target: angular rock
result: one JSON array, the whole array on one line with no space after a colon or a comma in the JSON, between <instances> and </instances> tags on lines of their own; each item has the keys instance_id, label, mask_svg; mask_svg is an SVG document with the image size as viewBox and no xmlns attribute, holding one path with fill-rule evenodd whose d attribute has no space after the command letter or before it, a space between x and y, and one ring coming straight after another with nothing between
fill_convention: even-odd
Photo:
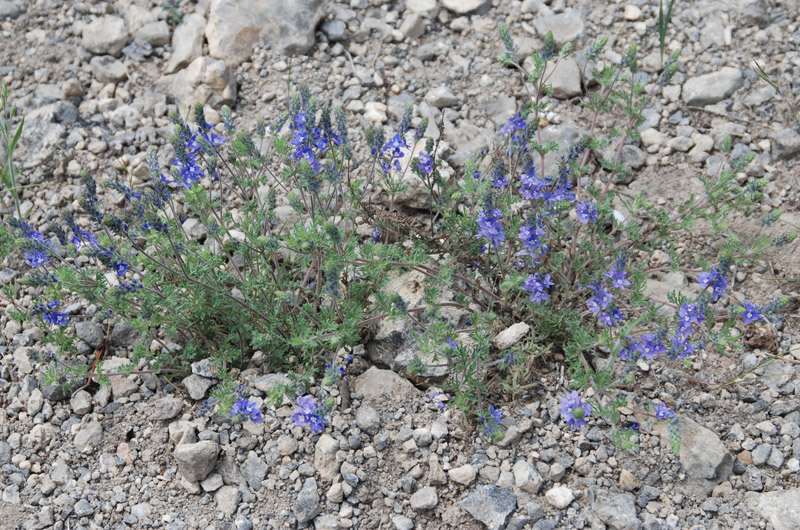
<instances>
[{"instance_id":1,"label":"angular rock","mask_svg":"<svg viewBox=\"0 0 800 530\"><path fill-rule=\"evenodd\" d=\"M366 400L369 400L376 404L382 402L388 398L396 400L401 400L418 396L420 392L414 385L391 370L382 370L373 366L357 378L353 388L356 393L363 395ZM321 444L318 442L317 447Z\"/></svg>"},{"instance_id":2,"label":"angular rock","mask_svg":"<svg viewBox=\"0 0 800 530\"><path fill-rule=\"evenodd\" d=\"M787 160L794 158L800 151L800 135L792 127L775 133L771 137L771 150L772 154L776 159Z\"/></svg>"},{"instance_id":3,"label":"angular rock","mask_svg":"<svg viewBox=\"0 0 800 530\"><path fill-rule=\"evenodd\" d=\"M97 55L109 55L118 57L128 40L128 32L125 22L122 18L115 16L107 15L95 19L84 27L82 33L82 44L89 51Z\"/></svg>"},{"instance_id":4,"label":"angular rock","mask_svg":"<svg viewBox=\"0 0 800 530\"><path fill-rule=\"evenodd\" d=\"M537 494L541 488L544 482L543 478L536 468L525 460L518 460L514 465L512 470L516 487L526 492L533 494Z\"/></svg>"},{"instance_id":5,"label":"angular rock","mask_svg":"<svg viewBox=\"0 0 800 530\"><path fill-rule=\"evenodd\" d=\"M212 381L203 377L193 374L183 379L182 383L193 400L200 400L204 399L207 391L213 385Z\"/></svg>"},{"instance_id":6,"label":"angular rock","mask_svg":"<svg viewBox=\"0 0 800 530\"><path fill-rule=\"evenodd\" d=\"M290 2L283 0L212 0L209 12L209 20L205 30L211 56L234 66L238 65L250 58L254 44L261 43L267 44L273 49L284 55L297 55L306 53L314 44L314 31L324 14L321 0L294 0Z\"/></svg>"},{"instance_id":7,"label":"angular rock","mask_svg":"<svg viewBox=\"0 0 800 530\"><path fill-rule=\"evenodd\" d=\"M769 10L765 0L744 0L739 2L740 17L739 22L743 25L757 25L763 28L769 25L771 21Z\"/></svg>"},{"instance_id":8,"label":"angular rock","mask_svg":"<svg viewBox=\"0 0 800 530\"><path fill-rule=\"evenodd\" d=\"M147 43L153 47L164 46L170 42L170 32L169 27L166 21L161 20L145 24L135 31L134 36L135 38Z\"/></svg>"},{"instance_id":9,"label":"angular rock","mask_svg":"<svg viewBox=\"0 0 800 530\"><path fill-rule=\"evenodd\" d=\"M422 488L413 494L410 499L410 506L416 511L422 511L434 508L438 503L438 497L436 488L429 486Z\"/></svg>"},{"instance_id":10,"label":"angular rock","mask_svg":"<svg viewBox=\"0 0 800 530\"><path fill-rule=\"evenodd\" d=\"M457 105L460 100L447 86L440 86L429 90L425 97L426 102L435 107L440 109Z\"/></svg>"},{"instance_id":11,"label":"angular rock","mask_svg":"<svg viewBox=\"0 0 800 530\"><path fill-rule=\"evenodd\" d=\"M186 67L196 59L202 56L204 36L206 24L205 18L198 14L192 13L183 17L178 27L174 30L172 40L172 46L173 50L165 70L165 74L171 74Z\"/></svg>"},{"instance_id":12,"label":"angular rock","mask_svg":"<svg viewBox=\"0 0 800 530\"><path fill-rule=\"evenodd\" d=\"M512 325L499 333L493 340L494 345L501 351L511 348L517 344L530 330L530 325L523 322L519 322Z\"/></svg>"},{"instance_id":13,"label":"angular rock","mask_svg":"<svg viewBox=\"0 0 800 530\"><path fill-rule=\"evenodd\" d=\"M546 500L553 506L559 510L564 509L574 500L574 494L571 489L565 486L556 486L547 491L545 495Z\"/></svg>"},{"instance_id":14,"label":"angular rock","mask_svg":"<svg viewBox=\"0 0 800 530\"><path fill-rule=\"evenodd\" d=\"M317 442L315 449L314 460L314 466L319 474L322 481L327 482L331 481L339 474L339 463L336 458L336 453L338 450L338 442L328 434L324 433Z\"/></svg>"},{"instance_id":15,"label":"angular rock","mask_svg":"<svg viewBox=\"0 0 800 530\"><path fill-rule=\"evenodd\" d=\"M268 469L269 469L262 459L258 457L256 453L251 451L245 461L240 468L241 473L251 488L256 491L260 490L262 482L266 476Z\"/></svg>"},{"instance_id":16,"label":"angular rock","mask_svg":"<svg viewBox=\"0 0 800 530\"><path fill-rule=\"evenodd\" d=\"M77 338L81 339L94 349L98 349L102 347L105 339L103 328L100 324L90 321L80 321L75 324L75 329Z\"/></svg>"},{"instance_id":17,"label":"angular rock","mask_svg":"<svg viewBox=\"0 0 800 530\"><path fill-rule=\"evenodd\" d=\"M568 99L582 94L581 79L581 73L577 62L572 56L562 60L554 71L549 80L553 90L553 96L560 99Z\"/></svg>"},{"instance_id":18,"label":"angular rock","mask_svg":"<svg viewBox=\"0 0 800 530\"><path fill-rule=\"evenodd\" d=\"M534 20L533 24L538 34L543 37L550 31L552 31L554 40L557 47L561 47L569 42L572 42L582 37L585 31L585 25L582 18L579 13L573 11L571 12L563 13L546 16Z\"/></svg>"},{"instance_id":19,"label":"angular rock","mask_svg":"<svg viewBox=\"0 0 800 530\"><path fill-rule=\"evenodd\" d=\"M0 20L7 18L15 18L24 12L23 8L17 4L9 0L0 0Z\"/></svg>"},{"instance_id":20,"label":"angular rock","mask_svg":"<svg viewBox=\"0 0 800 530\"><path fill-rule=\"evenodd\" d=\"M683 97L686 104L693 106L702 106L712 104L720 101L730 96L736 90L743 85L744 79L743 73L740 69L731 67L724 67L718 71L694 77L690 77L683 85Z\"/></svg>"},{"instance_id":21,"label":"angular rock","mask_svg":"<svg viewBox=\"0 0 800 530\"><path fill-rule=\"evenodd\" d=\"M86 390L81 390L72 395L70 401L70 405L74 413L79 416L82 416L90 412L92 408L92 396Z\"/></svg>"},{"instance_id":22,"label":"angular rock","mask_svg":"<svg viewBox=\"0 0 800 530\"><path fill-rule=\"evenodd\" d=\"M491 485L485 485L476 489L460 504L461 508L468 512L472 517L486 525L488 530L501 530L505 527L507 518L516 510L517 502L516 496L509 489Z\"/></svg>"},{"instance_id":23,"label":"angular rock","mask_svg":"<svg viewBox=\"0 0 800 530\"><path fill-rule=\"evenodd\" d=\"M445 8L459 15L478 14L484 13L490 9L492 5L492 0L441 0L441 5Z\"/></svg>"},{"instance_id":24,"label":"angular rock","mask_svg":"<svg viewBox=\"0 0 800 530\"><path fill-rule=\"evenodd\" d=\"M101 424L96 421L92 421L81 428L75 436L74 443L75 447L78 451L82 452L90 446L95 446L103 439L103 429Z\"/></svg>"},{"instance_id":25,"label":"angular rock","mask_svg":"<svg viewBox=\"0 0 800 530\"><path fill-rule=\"evenodd\" d=\"M108 55L96 56L91 59L90 65L94 78L98 81L104 84L121 82L127 78L127 70L124 64L112 56Z\"/></svg>"},{"instance_id":26,"label":"angular rock","mask_svg":"<svg viewBox=\"0 0 800 530\"><path fill-rule=\"evenodd\" d=\"M609 528L620 530L637 530L642 527L637 515L635 501L635 497L629 493L604 493L593 495L593 491L590 490L591 509L594 517Z\"/></svg>"},{"instance_id":27,"label":"angular rock","mask_svg":"<svg viewBox=\"0 0 800 530\"><path fill-rule=\"evenodd\" d=\"M298 523L303 524L310 521L322 511L318 491L316 480L313 478L307 478L303 484L302 488L298 495L293 511Z\"/></svg>"},{"instance_id":28,"label":"angular rock","mask_svg":"<svg viewBox=\"0 0 800 530\"><path fill-rule=\"evenodd\" d=\"M679 459L689 482L702 487L708 489L726 480L732 471L734 458L725 445L715 433L687 417L683 416L680 419L681 437ZM660 435L663 445L668 447L670 435L666 423L661 422L654 426L654 431Z\"/></svg>"},{"instance_id":29,"label":"angular rock","mask_svg":"<svg viewBox=\"0 0 800 530\"><path fill-rule=\"evenodd\" d=\"M356 425L363 431L369 434L373 435L377 434L380 429L381 422L379 413L374 408L368 404L364 404L356 411Z\"/></svg>"},{"instance_id":30,"label":"angular rock","mask_svg":"<svg viewBox=\"0 0 800 530\"><path fill-rule=\"evenodd\" d=\"M753 496L746 497L747 507L757 512L773 526L775 530L791 530L800 528L800 488L795 488L790 489L775 491L759 494L748 494Z\"/></svg>"},{"instance_id":31,"label":"angular rock","mask_svg":"<svg viewBox=\"0 0 800 530\"><path fill-rule=\"evenodd\" d=\"M336 42L345 40L347 36L347 26L342 20L336 19L331 20L327 20L323 22L320 28L330 42Z\"/></svg>"},{"instance_id":32,"label":"angular rock","mask_svg":"<svg viewBox=\"0 0 800 530\"><path fill-rule=\"evenodd\" d=\"M230 486L223 486L216 491L214 498L218 509L225 517L232 517L235 513L242 498L242 494L236 487Z\"/></svg>"},{"instance_id":33,"label":"angular rock","mask_svg":"<svg viewBox=\"0 0 800 530\"><path fill-rule=\"evenodd\" d=\"M210 440L204 440L194 443L183 443L183 440L176 448L174 452L174 457L178 464L179 469L184 478L189 482L197 482L206 478L215 467L220 449L219 444Z\"/></svg>"},{"instance_id":34,"label":"angular rock","mask_svg":"<svg viewBox=\"0 0 800 530\"><path fill-rule=\"evenodd\" d=\"M223 62L209 57L198 57L188 67L174 74L164 77L162 82L166 83L171 89L178 102L181 115L185 114L194 107L196 102L216 108L225 105L233 106L236 100L237 88L235 77L225 66Z\"/></svg>"}]
</instances>

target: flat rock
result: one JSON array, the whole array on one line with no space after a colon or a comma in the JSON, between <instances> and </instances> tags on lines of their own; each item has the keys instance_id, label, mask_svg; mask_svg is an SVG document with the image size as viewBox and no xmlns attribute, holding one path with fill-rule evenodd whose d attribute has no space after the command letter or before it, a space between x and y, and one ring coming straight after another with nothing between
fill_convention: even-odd
<instances>
[{"instance_id":1,"label":"flat rock","mask_svg":"<svg viewBox=\"0 0 800 530\"><path fill-rule=\"evenodd\" d=\"M448 470L448 477L455 482L467 486L471 484L475 479L477 474L474 466L470 464L465 464L465 465Z\"/></svg>"},{"instance_id":2,"label":"flat rock","mask_svg":"<svg viewBox=\"0 0 800 530\"><path fill-rule=\"evenodd\" d=\"M457 105L460 100L447 86L440 86L429 90L425 97L426 102L435 107L440 109Z\"/></svg>"},{"instance_id":3,"label":"flat rock","mask_svg":"<svg viewBox=\"0 0 800 530\"><path fill-rule=\"evenodd\" d=\"M434 508L438 503L438 497L436 487L428 486L420 489L411 496L410 501L411 508L417 511L422 511Z\"/></svg>"},{"instance_id":4,"label":"flat rock","mask_svg":"<svg viewBox=\"0 0 800 530\"><path fill-rule=\"evenodd\" d=\"M220 449L219 443L209 440L203 440L195 443L180 443L176 448L174 452L175 459L178 463L179 470L185 479L189 482L196 482L204 479L214 469Z\"/></svg>"},{"instance_id":5,"label":"flat rock","mask_svg":"<svg viewBox=\"0 0 800 530\"><path fill-rule=\"evenodd\" d=\"M410 398L419 395L419 390L416 389L412 383L390 370L382 370L372 366L355 380L353 389L357 393L363 395L365 399L373 402L374 404L381 403L388 398L395 400L401 400Z\"/></svg>"},{"instance_id":6,"label":"flat rock","mask_svg":"<svg viewBox=\"0 0 800 530\"><path fill-rule=\"evenodd\" d=\"M92 408L92 395L84 390L80 390L71 396L70 405L74 413L79 416L82 416L90 412Z\"/></svg>"},{"instance_id":7,"label":"flat rock","mask_svg":"<svg viewBox=\"0 0 800 530\"><path fill-rule=\"evenodd\" d=\"M165 74L171 74L186 67L196 59L202 56L206 19L200 15L193 13L183 17L178 27L174 30L172 38L172 46L173 50L165 69Z\"/></svg>"},{"instance_id":8,"label":"flat rock","mask_svg":"<svg viewBox=\"0 0 800 530\"><path fill-rule=\"evenodd\" d=\"M468 512L475 519L486 525L488 530L501 530L505 527L507 518L516 510L517 502L516 496L509 489L492 485L485 485L475 489L461 504L461 508Z\"/></svg>"},{"instance_id":9,"label":"flat rock","mask_svg":"<svg viewBox=\"0 0 800 530\"><path fill-rule=\"evenodd\" d=\"M236 487L230 486L223 486L215 492L214 497L218 510L226 517L232 517L236 512L239 504L242 498L242 494Z\"/></svg>"},{"instance_id":10,"label":"flat rock","mask_svg":"<svg viewBox=\"0 0 800 530\"><path fill-rule=\"evenodd\" d=\"M619 530L639 530L641 523L637 515L635 501L635 497L629 493L610 493L606 492L595 495L590 490L591 511L594 518L599 521L608 528Z\"/></svg>"},{"instance_id":11,"label":"flat rock","mask_svg":"<svg viewBox=\"0 0 800 530\"><path fill-rule=\"evenodd\" d=\"M198 57L187 67L174 74L165 76L160 83L164 83L178 101L181 114L185 114L193 108L196 102L216 108L224 105L233 106L236 100L237 88L235 77L222 61L207 57Z\"/></svg>"},{"instance_id":12,"label":"flat rock","mask_svg":"<svg viewBox=\"0 0 800 530\"><path fill-rule=\"evenodd\" d=\"M724 67L718 71L694 77L690 77L683 85L683 99L687 105L698 106L702 106L712 104L720 101L730 96L736 90L743 85L744 79L743 73L740 69L731 67Z\"/></svg>"},{"instance_id":13,"label":"flat rock","mask_svg":"<svg viewBox=\"0 0 800 530\"><path fill-rule=\"evenodd\" d=\"M583 36L585 32L585 25L583 19L579 13L573 11L565 13L555 14L549 16L545 16L534 20L533 24L538 34L543 37L550 31L552 31L554 40L557 47L561 47L566 44L577 40Z\"/></svg>"},{"instance_id":14,"label":"flat rock","mask_svg":"<svg viewBox=\"0 0 800 530\"><path fill-rule=\"evenodd\" d=\"M100 423L96 421L91 421L81 428L75 436L74 443L76 449L81 452L89 448L89 446L95 446L103 439L103 429Z\"/></svg>"},{"instance_id":15,"label":"flat rock","mask_svg":"<svg viewBox=\"0 0 800 530\"><path fill-rule=\"evenodd\" d=\"M314 466L318 473L322 481L327 482L331 481L339 474L339 463L336 458L336 453L338 450L338 442L332 437L326 433L319 438L316 444L314 456Z\"/></svg>"},{"instance_id":16,"label":"flat rock","mask_svg":"<svg viewBox=\"0 0 800 530\"><path fill-rule=\"evenodd\" d=\"M560 99L568 99L582 94L581 79L581 73L577 62L572 56L562 60L554 71L549 80L553 90L553 96Z\"/></svg>"},{"instance_id":17,"label":"flat rock","mask_svg":"<svg viewBox=\"0 0 800 530\"><path fill-rule=\"evenodd\" d=\"M153 47L164 46L170 42L170 32L169 27L166 21L162 20L145 24L135 31L134 36L135 38L147 43Z\"/></svg>"},{"instance_id":18,"label":"flat rock","mask_svg":"<svg viewBox=\"0 0 800 530\"><path fill-rule=\"evenodd\" d=\"M94 78L98 81L104 84L121 82L126 79L128 75L126 67L122 62L110 55L104 55L102 56L96 56L91 59L90 65Z\"/></svg>"},{"instance_id":19,"label":"flat rock","mask_svg":"<svg viewBox=\"0 0 800 530\"><path fill-rule=\"evenodd\" d=\"M261 484L265 477L269 468L263 460L257 456L255 452L251 452L240 468L241 473L251 488L256 491L260 491Z\"/></svg>"},{"instance_id":20,"label":"flat rock","mask_svg":"<svg viewBox=\"0 0 800 530\"><path fill-rule=\"evenodd\" d=\"M771 137L771 152L774 157L781 160L786 160L794 158L800 151L800 135L792 128L788 128L775 133Z\"/></svg>"},{"instance_id":21,"label":"flat rock","mask_svg":"<svg viewBox=\"0 0 800 530\"><path fill-rule=\"evenodd\" d=\"M494 345L500 350L506 350L516 345L530 330L530 325L523 322L519 322L512 325L499 333L493 340Z\"/></svg>"},{"instance_id":22,"label":"flat rock","mask_svg":"<svg viewBox=\"0 0 800 530\"><path fill-rule=\"evenodd\" d=\"M490 9L492 5L491 0L440 0L441 5L448 10L453 12L459 15L476 14L484 13Z\"/></svg>"},{"instance_id":23,"label":"flat rock","mask_svg":"<svg viewBox=\"0 0 800 530\"><path fill-rule=\"evenodd\" d=\"M273 49L284 55L305 54L314 45L314 31L324 14L321 0L294 0L290 2L283 0L212 0L205 34L208 42L210 56L235 66L249 59L252 53L253 45L260 43L267 44Z\"/></svg>"},{"instance_id":24,"label":"flat rock","mask_svg":"<svg viewBox=\"0 0 800 530\"><path fill-rule=\"evenodd\" d=\"M312 477L306 479L301 490L298 495L293 511L298 523L303 524L310 521L322 511L316 480Z\"/></svg>"},{"instance_id":25,"label":"flat rock","mask_svg":"<svg viewBox=\"0 0 800 530\"><path fill-rule=\"evenodd\" d=\"M773 526L775 530L792 530L800 528L800 488L791 488L793 489L775 491L758 494L750 494L746 497L746 501L749 508L756 511Z\"/></svg>"},{"instance_id":26,"label":"flat rock","mask_svg":"<svg viewBox=\"0 0 800 530\"><path fill-rule=\"evenodd\" d=\"M115 57L119 56L128 40L128 31L124 20L117 16L107 15L95 19L84 27L82 33L82 44L89 51L97 55L110 55Z\"/></svg>"},{"instance_id":27,"label":"flat rock","mask_svg":"<svg viewBox=\"0 0 800 530\"><path fill-rule=\"evenodd\" d=\"M23 8L17 4L11 1L7 0L0 0L0 19L7 18L14 18L18 16L24 12Z\"/></svg>"}]
</instances>

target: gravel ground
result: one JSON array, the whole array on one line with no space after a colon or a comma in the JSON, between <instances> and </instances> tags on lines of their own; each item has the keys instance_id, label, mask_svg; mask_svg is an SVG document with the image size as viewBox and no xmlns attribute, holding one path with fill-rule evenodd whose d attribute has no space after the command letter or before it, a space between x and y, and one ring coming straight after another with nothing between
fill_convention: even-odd
<instances>
[{"instance_id":1,"label":"gravel ground","mask_svg":"<svg viewBox=\"0 0 800 530\"><path fill-rule=\"evenodd\" d=\"M40 384L38 366L27 357L43 336L38 329L12 321L5 311L0 319L5 344L0 346L0 515L3 528L163 528L472 529L637 528L800 529L800 344L797 314L787 313L777 324L747 329L744 352L706 353L689 367L665 362L642 367L640 396L663 401L677 409L683 425L681 453L672 455L664 428L642 424L635 453L616 451L602 422L575 433L559 416L559 401L567 382L554 361L533 373L536 391L505 405L507 430L504 441L487 446L456 410L440 411L430 393L387 368L403 367L399 354L380 345L385 328L359 354L339 388L310 387L319 398L333 396L338 404L326 433L317 436L292 425L292 406L263 407L265 423L232 426L193 414L213 379L202 364L184 381L152 376L114 378L109 388L91 386L68 397ZM526 99L517 78L493 59L501 52L496 23L506 22L524 54L538 48L546 31L581 51L602 34L611 37L601 60L616 61L629 42L638 42L643 80L654 80L660 68L655 2L568 0L352 0L346 1L188 0L180 4L181 21L172 25L161 5L147 0L100 2L0 0L0 77L8 82L12 100L27 103L27 118L18 158L25 171L24 211L35 228L78 202L82 168L101 181L132 167L134 185L147 184L146 148L156 144L165 163L171 159L169 110L184 112L197 100L207 104L209 122L218 123L221 104L231 105L240 128L277 116L288 104L287 82L308 84L315 97L343 107L364 157L363 129L397 124L407 103L414 103L414 126L429 116L428 137L443 135L442 151L452 172L460 172L466 157L490 147L500 126ZM800 7L795 0L677 1L666 47L683 49L681 70L647 113L640 140L625 147L623 159L637 171L621 192L644 192L650 200L675 209L700 188L695 176L719 167L721 136L732 134L735 154L753 151L757 158L739 179L768 178L763 211L780 208L788 220L800 225L796 176L800 139L787 106L751 69L754 58L791 94L800 92ZM567 145L586 129L588 113L578 105L586 85L578 61L568 61L556 73L544 134ZM785 247L769 260L735 274L734 293L760 304L784 294L798 307L797 282L774 279L800 277L796 246ZM107 329L88 318L76 326L79 350L89 356L111 337L106 369L123 363L136 338L125 325ZM259 403L282 377L255 364L238 374ZM791 354L756 371L758 378L711 391L711 387L787 349ZM698 285L679 272L654 279L649 290L692 289ZM722 241L699 238L683 241L678 251L714 255ZM0 279L6 283L27 270L16 253L0 265ZM742 238L751 237L757 223L735 216L730 229ZM420 190L414 190L398 204L412 214ZM402 277L405 301L415 297L413 278ZM69 313L92 315L98 309L76 302ZM644 258L663 265L670 257L657 253ZM6 193L1 207L9 214L14 204Z\"/></svg>"}]
</instances>

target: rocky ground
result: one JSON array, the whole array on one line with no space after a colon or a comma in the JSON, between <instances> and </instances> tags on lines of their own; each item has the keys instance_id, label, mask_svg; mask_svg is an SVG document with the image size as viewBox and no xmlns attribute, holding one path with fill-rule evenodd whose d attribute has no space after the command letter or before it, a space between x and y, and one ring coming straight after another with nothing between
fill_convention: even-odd
<instances>
[{"instance_id":1,"label":"rocky ground","mask_svg":"<svg viewBox=\"0 0 800 530\"><path fill-rule=\"evenodd\" d=\"M454 410L440 411L429 395L392 371L399 353L379 347L361 349L345 385L331 391L339 405L325 434L315 436L291 424L292 406L264 407L265 423L233 426L193 415L214 377L200 364L186 381L138 376L64 396L40 385L38 367L27 358L42 332L11 320L6 312L0 319L5 344L0 346L0 453L2 528L283 528L440 529L667 528L800 529L800 335L796 313L746 335L747 349L724 356L709 352L688 368L666 363L643 367L641 395L674 404L684 425L680 456L670 454L663 429L641 425L636 453L617 452L602 423L575 433L558 415L565 382L557 367L535 373L541 390L506 406L507 437L498 445L485 444ZM407 103L414 103L415 122L430 117L429 137L444 134L443 152L452 170L458 173L466 157L490 146L500 125L525 101L518 79L494 60L502 48L496 33L497 22L506 22L524 54L539 47L547 30L579 51L604 34L611 38L602 60L617 61L627 44L638 41L644 80L654 79L660 67L656 27L657 2L569 0L351 0L347 1L187 0L179 4L180 21L151 0L104 2L0 0L0 77L8 82L12 99L26 104L27 119L19 153L25 183L23 210L37 227L80 198L79 170L88 169L99 182L132 167L134 184L146 183L145 149L156 144L165 163L170 160L168 111L185 112L196 100L207 104L209 122L219 122L219 105L231 105L240 128L277 116L288 103L287 83L307 83L316 97L346 108L353 140L368 126L395 126ZM768 178L764 210L780 207L788 219L800 225L796 172L800 141L786 104L750 69L754 58L790 93L797 93L800 70L800 11L795 0L677 1L666 47L683 49L681 70L646 115L640 140L625 147L624 159L637 171L622 192L644 192L656 202L675 208L700 187L695 176L719 168L722 135L733 134L736 154L753 151L757 159L739 179ZM566 146L587 129L586 112L577 104L583 90L579 55L558 69L544 133ZM752 270L737 270L734 291L761 304L784 293L796 303L800 261L791 245ZM757 371L760 377L713 392L691 381L721 382L786 349L792 354ZM283 375L266 373L257 364L239 374L260 402ZM89 354L104 344L107 330L88 319L76 326L80 350ZM134 338L124 325L112 330L109 368L123 360ZM650 290L692 289L698 285L680 273L653 280ZM26 270L16 254L0 266L3 283ZM686 241L682 251L714 253L721 241ZM731 229L744 238L753 235L753 221L735 218ZM417 196L411 192L400 206L413 209ZM78 302L68 311L92 314ZM653 255L653 264L669 260L667 255ZM3 208L11 212L11 197L5 194Z\"/></svg>"}]
</instances>

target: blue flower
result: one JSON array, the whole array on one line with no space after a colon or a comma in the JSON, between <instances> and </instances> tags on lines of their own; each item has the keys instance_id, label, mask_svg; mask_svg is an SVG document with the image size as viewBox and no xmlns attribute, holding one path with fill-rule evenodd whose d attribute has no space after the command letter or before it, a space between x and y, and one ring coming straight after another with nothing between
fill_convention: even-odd
<instances>
[{"instance_id":1,"label":"blue flower","mask_svg":"<svg viewBox=\"0 0 800 530\"><path fill-rule=\"evenodd\" d=\"M623 259L612 267L608 272L604 274L604 278L611 279L613 288L622 289L631 285L630 281L626 279L625 260Z\"/></svg>"},{"instance_id":2,"label":"blue flower","mask_svg":"<svg viewBox=\"0 0 800 530\"><path fill-rule=\"evenodd\" d=\"M551 279L551 275L547 274L537 273L526 278L521 289L527 291L531 291L530 301L539 304L544 301L550 299L547 290L554 285Z\"/></svg>"},{"instance_id":3,"label":"blue flower","mask_svg":"<svg viewBox=\"0 0 800 530\"><path fill-rule=\"evenodd\" d=\"M663 333L659 332L660 333L652 333L642 336L640 341L637 344L637 350L641 356L648 359L652 359L657 355L661 355L666 353L666 347L663 343Z\"/></svg>"},{"instance_id":4,"label":"blue flower","mask_svg":"<svg viewBox=\"0 0 800 530\"><path fill-rule=\"evenodd\" d=\"M381 239L381 234L380 229L376 227L372 230L371 237L373 242L375 243L379 243Z\"/></svg>"},{"instance_id":5,"label":"blue flower","mask_svg":"<svg viewBox=\"0 0 800 530\"><path fill-rule=\"evenodd\" d=\"M324 416L324 409L317 406L316 399L309 395L297 397L298 409L291 417L296 426L301 426L308 425L311 431L316 434L320 433L324 430L327 420Z\"/></svg>"},{"instance_id":6,"label":"blue flower","mask_svg":"<svg viewBox=\"0 0 800 530\"><path fill-rule=\"evenodd\" d=\"M50 260L49 256L45 253L40 251L28 252L26 250L24 256L30 267L38 267L47 264Z\"/></svg>"},{"instance_id":7,"label":"blue flower","mask_svg":"<svg viewBox=\"0 0 800 530\"><path fill-rule=\"evenodd\" d=\"M591 416L592 412L592 406L582 401L577 391L573 391L565 395L561 402L561 413L565 418L568 424L578 431L582 426L587 424L586 417Z\"/></svg>"},{"instance_id":8,"label":"blue flower","mask_svg":"<svg viewBox=\"0 0 800 530\"><path fill-rule=\"evenodd\" d=\"M62 326L66 326L68 322L68 313L59 313L52 310L60 305L60 300L54 300L44 304L40 303L35 305L32 310L32 315L38 315L43 321L53 325Z\"/></svg>"},{"instance_id":9,"label":"blue flower","mask_svg":"<svg viewBox=\"0 0 800 530\"><path fill-rule=\"evenodd\" d=\"M493 405L491 403L489 406L489 412L495 422L502 425L503 424L502 417L504 410L502 409L495 409Z\"/></svg>"},{"instance_id":10,"label":"blue flower","mask_svg":"<svg viewBox=\"0 0 800 530\"><path fill-rule=\"evenodd\" d=\"M596 282L588 286L593 292L593 296L586 301L587 308L596 316L604 309L606 308L613 298L613 295L607 292L600 282Z\"/></svg>"},{"instance_id":11,"label":"blue flower","mask_svg":"<svg viewBox=\"0 0 800 530\"><path fill-rule=\"evenodd\" d=\"M728 285L725 273L722 266L713 268L710 272L701 272L697 277L698 282L705 288L712 287L712 293L713 301L716 302L721 297L725 296L725 291Z\"/></svg>"},{"instance_id":12,"label":"blue flower","mask_svg":"<svg viewBox=\"0 0 800 530\"><path fill-rule=\"evenodd\" d=\"M244 397L240 397L234 404L230 412L231 417L240 421L245 417L249 417L252 422L258 424L263 423L263 416L261 412L258 408L255 402L250 401Z\"/></svg>"},{"instance_id":13,"label":"blue flower","mask_svg":"<svg viewBox=\"0 0 800 530\"><path fill-rule=\"evenodd\" d=\"M409 147L405 139L399 134L396 134L385 144L381 150L381 154L383 154L390 149L393 150L392 154L392 158L403 158L402 149Z\"/></svg>"},{"instance_id":14,"label":"blue flower","mask_svg":"<svg viewBox=\"0 0 800 530\"><path fill-rule=\"evenodd\" d=\"M598 315L598 319L601 324L611 327L615 327L620 322L624 321L624 315L618 308L614 307L608 310L610 311L603 312Z\"/></svg>"},{"instance_id":15,"label":"blue flower","mask_svg":"<svg viewBox=\"0 0 800 530\"><path fill-rule=\"evenodd\" d=\"M665 403L660 403L657 407L655 411L655 415L657 419L662 420L666 420L675 418L675 412L664 404Z\"/></svg>"},{"instance_id":16,"label":"blue flower","mask_svg":"<svg viewBox=\"0 0 800 530\"><path fill-rule=\"evenodd\" d=\"M516 131L526 131L527 125L524 117L522 117L519 113L510 117L507 121L501 128L499 132L500 135L505 135L510 134Z\"/></svg>"},{"instance_id":17,"label":"blue flower","mask_svg":"<svg viewBox=\"0 0 800 530\"><path fill-rule=\"evenodd\" d=\"M432 174L433 169L433 162L431 158L428 154L424 152L420 152L418 157L419 159L419 167L422 172L426 175Z\"/></svg>"},{"instance_id":18,"label":"blue flower","mask_svg":"<svg viewBox=\"0 0 800 530\"><path fill-rule=\"evenodd\" d=\"M702 324L705 319L704 311L702 309L697 303L684 302L679 309L678 315L679 313L678 332L683 336L693 333L693 324Z\"/></svg>"},{"instance_id":19,"label":"blue flower","mask_svg":"<svg viewBox=\"0 0 800 530\"><path fill-rule=\"evenodd\" d=\"M744 311L743 315L744 324L748 325L762 318L762 314L760 313L758 308L753 304L747 301L743 301Z\"/></svg>"},{"instance_id":20,"label":"blue flower","mask_svg":"<svg viewBox=\"0 0 800 530\"><path fill-rule=\"evenodd\" d=\"M576 206L576 212L578 220L583 223L586 224L597 221L597 209L594 203L584 200L579 202Z\"/></svg>"},{"instance_id":21,"label":"blue flower","mask_svg":"<svg viewBox=\"0 0 800 530\"><path fill-rule=\"evenodd\" d=\"M477 221L479 228L475 237L479 239L483 237L489 240L494 247L498 247L505 239L502 222L499 220L503 217L501 209L483 210L478 216Z\"/></svg>"}]
</instances>

